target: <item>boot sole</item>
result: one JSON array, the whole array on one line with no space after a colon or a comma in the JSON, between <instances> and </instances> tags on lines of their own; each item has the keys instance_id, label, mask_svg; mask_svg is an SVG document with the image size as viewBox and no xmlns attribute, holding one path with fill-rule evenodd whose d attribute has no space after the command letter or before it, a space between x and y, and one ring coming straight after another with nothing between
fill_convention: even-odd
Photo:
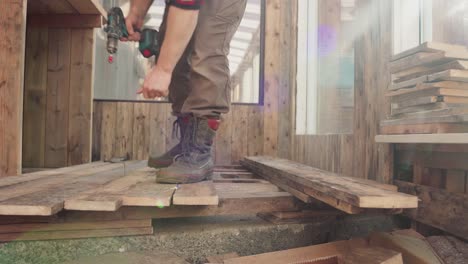
<instances>
[{"instance_id":1,"label":"boot sole","mask_svg":"<svg viewBox=\"0 0 468 264\"><path fill-rule=\"evenodd\" d=\"M156 183L173 184L188 184L201 182L206 181L208 181L212 179L213 171L210 172L208 172L204 178L197 180L186 180L193 178L191 175L182 175L183 178L185 178L185 181L172 179L169 177L162 178L160 179L158 174L156 178Z\"/></svg>"}]
</instances>

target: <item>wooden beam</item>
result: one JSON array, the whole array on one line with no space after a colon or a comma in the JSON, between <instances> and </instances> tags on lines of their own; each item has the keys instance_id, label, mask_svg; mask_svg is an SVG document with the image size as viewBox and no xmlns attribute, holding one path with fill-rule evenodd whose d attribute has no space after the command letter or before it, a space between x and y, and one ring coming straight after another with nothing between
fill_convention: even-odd
<instances>
[{"instance_id":1,"label":"wooden beam","mask_svg":"<svg viewBox=\"0 0 468 264\"><path fill-rule=\"evenodd\" d=\"M54 14L50 15L28 15L28 27L37 27L60 28L69 28L67 29L76 28L97 28L101 27L101 15L85 15L63 14Z\"/></svg>"},{"instance_id":2,"label":"wooden beam","mask_svg":"<svg viewBox=\"0 0 468 264\"><path fill-rule=\"evenodd\" d=\"M468 211L465 209L468 208L468 200L465 194L452 193L445 190L420 185L401 181L395 181L395 183L399 188L400 191L413 195L417 195L421 201L418 209L409 209L404 211L404 214L414 220L443 230L456 236L466 239L468 239L468 225L464 224L468 222Z\"/></svg>"},{"instance_id":3,"label":"wooden beam","mask_svg":"<svg viewBox=\"0 0 468 264\"><path fill-rule=\"evenodd\" d=\"M21 174L21 167L22 145L21 141L22 129L23 94L25 47L26 18L27 0L0 1L0 35L3 36L0 42L0 124L0 177Z\"/></svg>"},{"instance_id":4,"label":"wooden beam","mask_svg":"<svg viewBox=\"0 0 468 264\"><path fill-rule=\"evenodd\" d=\"M396 135L377 135L374 140L378 143L413 143L436 144L468 144L468 133L447 133L445 134L418 134Z\"/></svg>"}]
</instances>

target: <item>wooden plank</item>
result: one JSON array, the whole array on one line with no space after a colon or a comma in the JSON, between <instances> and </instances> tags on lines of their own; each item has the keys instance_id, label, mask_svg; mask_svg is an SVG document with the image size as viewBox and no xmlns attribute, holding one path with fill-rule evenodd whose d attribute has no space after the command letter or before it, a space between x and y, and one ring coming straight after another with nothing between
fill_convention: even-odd
<instances>
[{"instance_id":1,"label":"wooden plank","mask_svg":"<svg viewBox=\"0 0 468 264\"><path fill-rule=\"evenodd\" d=\"M57 169L41 171L30 173L16 177L12 177L2 178L0 181L0 187L12 186L13 185L25 182L51 177L59 175L68 174L87 169L92 168L96 168L105 165L103 162L96 162L82 165L78 165Z\"/></svg>"},{"instance_id":2,"label":"wooden plank","mask_svg":"<svg viewBox=\"0 0 468 264\"><path fill-rule=\"evenodd\" d=\"M140 160L147 159L149 154L150 130L150 108L148 103L135 103L134 106L133 134L136 135L132 137L133 141L132 146L132 154L131 158L136 160Z\"/></svg>"},{"instance_id":3,"label":"wooden plank","mask_svg":"<svg viewBox=\"0 0 468 264\"><path fill-rule=\"evenodd\" d=\"M228 114L223 115L220 127L216 134L216 143L214 147L216 152L215 161L216 165L223 165L232 164L232 145L233 127L233 123L232 119L233 117L233 113L231 110Z\"/></svg>"},{"instance_id":4,"label":"wooden plank","mask_svg":"<svg viewBox=\"0 0 468 264\"><path fill-rule=\"evenodd\" d=\"M422 235L419 234L412 230L402 230L406 232L398 231L390 233L374 233L370 235L370 244L373 246L377 246L397 251L402 253L403 261L405 263L423 264L428 263L441 264L443 263L427 242Z\"/></svg>"},{"instance_id":5,"label":"wooden plank","mask_svg":"<svg viewBox=\"0 0 468 264\"><path fill-rule=\"evenodd\" d=\"M28 29L27 33L25 77L24 91L23 136L23 166L30 167L44 167L44 155L46 127L46 100L47 88L48 32L48 28L41 28L39 29Z\"/></svg>"},{"instance_id":6,"label":"wooden plank","mask_svg":"<svg viewBox=\"0 0 468 264\"><path fill-rule=\"evenodd\" d=\"M419 134L397 135L379 135L375 137L375 141L379 143L408 143L441 144L468 144L468 133L449 133L447 134Z\"/></svg>"},{"instance_id":7,"label":"wooden plank","mask_svg":"<svg viewBox=\"0 0 468 264\"><path fill-rule=\"evenodd\" d=\"M65 0L80 14L85 14L100 15L106 18L107 18L107 13L100 2L101 1L95 0Z\"/></svg>"},{"instance_id":8,"label":"wooden plank","mask_svg":"<svg viewBox=\"0 0 468 264\"><path fill-rule=\"evenodd\" d=\"M462 114L458 115L451 115L437 116L433 117L433 116L428 117L420 116L408 118L395 119L385 120L381 121L381 126L400 125L417 124L421 124L444 123L463 123L468 121L468 115Z\"/></svg>"},{"instance_id":9,"label":"wooden plank","mask_svg":"<svg viewBox=\"0 0 468 264\"><path fill-rule=\"evenodd\" d=\"M353 250L342 258L346 260L346 263L355 264L367 263L372 264L370 263L379 264L403 264L402 254L399 252L391 250L381 247L370 247L366 248L357 248Z\"/></svg>"},{"instance_id":10,"label":"wooden plank","mask_svg":"<svg viewBox=\"0 0 468 264\"><path fill-rule=\"evenodd\" d=\"M247 154L247 147L249 143L247 139L248 137L248 106L239 105L237 106L233 106L232 121L233 125L232 126L233 131L231 139L232 139L231 146L231 152L232 150L231 159L231 163L238 164L241 159Z\"/></svg>"},{"instance_id":11,"label":"wooden plank","mask_svg":"<svg viewBox=\"0 0 468 264\"><path fill-rule=\"evenodd\" d=\"M133 143L133 137L134 107L134 103L124 102L117 102L116 122L115 133L114 145L112 155L114 157L129 159L133 151L132 145ZM135 136L136 137L140 136L137 133Z\"/></svg>"},{"instance_id":12,"label":"wooden plank","mask_svg":"<svg viewBox=\"0 0 468 264\"><path fill-rule=\"evenodd\" d=\"M445 43L437 42L426 42L416 47L395 55L392 57L392 61L400 60L400 59L422 52L434 53L441 52L447 52L457 54L459 56L468 58L468 51L466 47L462 45L453 45Z\"/></svg>"},{"instance_id":13,"label":"wooden plank","mask_svg":"<svg viewBox=\"0 0 468 264\"><path fill-rule=\"evenodd\" d=\"M52 215L63 209L64 201L69 197L77 195L79 193L104 184L121 177L129 170L133 170L142 166L143 162L131 162L126 164L109 164L98 167L80 171L69 175L63 175L60 177L47 178L36 181L27 182L10 187L2 189L2 194L0 198L0 215Z\"/></svg>"},{"instance_id":14,"label":"wooden plank","mask_svg":"<svg viewBox=\"0 0 468 264\"><path fill-rule=\"evenodd\" d=\"M28 1L28 7L31 6L31 10L28 10L28 14L72 14L76 13L76 11L67 1L61 0L36 0L32 1ZM36 4L29 3L30 2L40 2Z\"/></svg>"},{"instance_id":15,"label":"wooden plank","mask_svg":"<svg viewBox=\"0 0 468 264\"><path fill-rule=\"evenodd\" d=\"M30 15L27 22L29 27L59 28L63 29L66 28L70 29L85 28L100 28L102 23L100 15L60 15Z\"/></svg>"},{"instance_id":16,"label":"wooden plank","mask_svg":"<svg viewBox=\"0 0 468 264\"><path fill-rule=\"evenodd\" d=\"M95 136L100 136L100 140L101 144L100 148L101 152L101 160L105 161L109 161L113 158L114 146L114 142L116 131L117 124L116 123L117 118L116 114L117 110L117 103L113 102L103 102L102 109L102 119L101 134Z\"/></svg>"},{"instance_id":17,"label":"wooden plank","mask_svg":"<svg viewBox=\"0 0 468 264\"><path fill-rule=\"evenodd\" d=\"M180 185L173 196L173 205L216 205L219 203L219 198L215 187L211 181L206 181L198 183L190 184L186 184Z\"/></svg>"},{"instance_id":18,"label":"wooden plank","mask_svg":"<svg viewBox=\"0 0 468 264\"><path fill-rule=\"evenodd\" d=\"M0 35L4 36L8 36L0 41L0 58L2 58L0 65L0 122L2 125L0 127L0 177L18 175L21 173L22 145L22 123L23 105L24 67L26 35L26 14L27 0L13 0L11 1L2 1L0 5L0 22L2 26L0 30Z\"/></svg>"},{"instance_id":19,"label":"wooden plank","mask_svg":"<svg viewBox=\"0 0 468 264\"><path fill-rule=\"evenodd\" d=\"M413 99L422 97L431 96L443 96L464 97L468 97L468 90L460 89L441 88L421 89L408 89L405 93L397 94L388 94L388 96L391 96L392 103L398 103L401 101L413 100Z\"/></svg>"},{"instance_id":20,"label":"wooden plank","mask_svg":"<svg viewBox=\"0 0 468 264\"><path fill-rule=\"evenodd\" d=\"M93 43L94 34L92 29L78 29L72 30L71 53L70 83L69 104L69 112L68 141L69 147L68 164L73 165L86 163L91 161L91 147L92 87Z\"/></svg>"},{"instance_id":21,"label":"wooden plank","mask_svg":"<svg viewBox=\"0 0 468 264\"><path fill-rule=\"evenodd\" d=\"M103 104L100 102L94 101L93 104L93 114L92 135L92 162L101 160L101 135L102 131L103 115L102 117L103 112L102 108Z\"/></svg>"},{"instance_id":22,"label":"wooden plank","mask_svg":"<svg viewBox=\"0 0 468 264\"><path fill-rule=\"evenodd\" d=\"M430 79L429 78L428 76L421 76L413 79L408 80L396 83L393 83L389 88L390 91L398 90L404 88L411 87L417 85L417 84L426 82Z\"/></svg>"},{"instance_id":23,"label":"wooden plank","mask_svg":"<svg viewBox=\"0 0 468 264\"><path fill-rule=\"evenodd\" d=\"M452 107L448 108L446 108L431 110L418 112L404 113L394 115L390 118L398 120L402 119L423 118L443 117L452 116L456 116L468 114L468 107Z\"/></svg>"},{"instance_id":24,"label":"wooden plank","mask_svg":"<svg viewBox=\"0 0 468 264\"><path fill-rule=\"evenodd\" d=\"M393 75L394 81L396 83L409 80L412 79L422 76L427 75L429 75L447 70L453 69L464 70L468 70L468 61L464 61L459 60L451 62L448 63L433 67L418 67L402 72Z\"/></svg>"},{"instance_id":25,"label":"wooden plank","mask_svg":"<svg viewBox=\"0 0 468 264\"><path fill-rule=\"evenodd\" d=\"M130 220L108 221L84 222L62 223L35 223L13 224L4 224L0 225L0 234L31 232L63 231L78 230L89 230L110 229L114 229L144 227L152 227L152 219L146 219L144 220Z\"/></svg>"},{"instance_id":26,"label":"wooden plank","mask_svg":"<svg viewBox=\"0 0 468 264\"><path fill-rule=\"evenodd\" d=\"M255 156L263 154L263 133L264 135L263 126L263 106L256 106L254 107L250 107L249 111L248 126L248 139L249 139L247 147L247 156Z\"/></svg>"},{"instance_id":27,"label":"wooden plank","mask_svg":"<svg viewBox=\"0 0 468 264\"><path fill-rule=\"evenodd\" d=\"M468 71L464 70L455 70L451 69L453 70L449 70L438 73L433 74L428 76L428 80L432 82L435 81L449 81L464 82L468 82Z\"/></svg>"},{"instance_id":28,"label":"wooden plank","mask_svg":"<svg viewBox=\"0 0 468 264\"><path fill-rule=\"evenodd\" d=\"M408 94L421 91L424 90L431 90L435 88L441 88L450 89L463 90L468 89L468 84L464 83L465 82L443 81L439 81L441 82L425 83L421 83L412 88L407 89L403 89L396 91L391 92L386 94L386 96L391 97Z\"/></svg>"},{"instance_id":29,"label":"wooden plank","mask_svg":"<svg viewBox=\"0 0 468 264\"><path fill-rule=\"evenodd\" d=\"M360 208L380 208L384 209L397 208L413 208L417 207L417 201L416 197L403 194L383 188L379 188L378 186L386 187L387 185L377 183L367 180L361 180L342 176L290 161L268 157L249 157L245 159L243 164L251 168L256 168L262 171L262 175L268 174L274 174L280 177L285 177L309 188L311 193L305 192L311 196L321 193Z\"/></svg>"},{"instance_id":30,"label":"wooden plank","mask_svg":"<svg viewBox=\"0 0 468 264\"><path fill-rule=\"evenodd\" d=\"M279 124L279 93L281 70L281 57L277 55L281 53L281 48L280 33L282 28L281 13L281 8L280 8L282 1L278 0L272 0L266 2L266 12L270 15L266 16L265 27L265 51L264 94L264 145L263 150L266 155L276 156L277 151Z\"/></svg>"},{"instance_id":31,"label":"wooden plank","mask_svg":"<svg viewBox=\"0 0 468 264\"><path fill-rule=\"evenodd\" d=\"M163 104L150 104L150 142L149 153L151 157L158 157L166 152L166 142L165 138L166 134L170 132L165 129L165 122L168 114L167 107Z\"/></svg>"},{"instance_id":32,"label":"wooden plank","mask_svg":"<svg viewBox=\"0 0 468 264\"><path fill-rule=\"evenodd\" d=\"M457 107L458 105L449 104L441 102L435 102L437 103L433 103L421 105L412 106L403 108L392 109L392 115L394 115L398 116L402 114L412 113L419 112L429 112L427 111L446 109Z\"/></svg>"},{"instance_id":33,"label":"wooden plank","mask_svg":"<svg viewBox=\"0 0 468 264\"><path fill-rule=\"evenodd\" d=\"M88 238L111 237L131 236L144 235L149 235L153 234L153 227L144 227L142 228L132 228L110 229L88 230L59 231L37 232L22 233L0 234L0 241L4 242L19 241L34 241L38 240L43 241L50 240L71 239Z\"/></svg>"},{"instance_id":34,"label":"wooden plank","mask_svg":"<svg viewBox=\"0 0 468 264\"><path fill-rule=\"evenodd\" d=\"M68 162L68 129L69 107L70 71L71 39L71 31L68 29L49 29L49 46L48 53L47 86L46 126L45 145L45 167L54 168L67 166Z\"/></svg>"},{"instance_id":35,"label":"wooden plank","mask_svg":"<svg viewBox=\"0 0 468 264\"><path fill-rule=\"evenodd\" d=\"M151 206L170 206L172 195L175 189L175 185L157 185L151 183L155 183L156 173L154 169L147 168L133 172L123 177L117 179L97 188L81 192L77 196L71 197L65 200L65 209L70 210L93 211L116 211L123 205L126 198L126 205L136 206L141 204Z\"/></svg>"},{"instance_id":36,"label":"wooden plank","mask_svg":"<svg viewBox=\"0 0 468 264\"><path fill-rule=\"evenodd\" d=\"M284 211L291 210L298 210L300 206L295 198L288 193L282 192L254 193L232 193L224 195L220 191L220 201L219 205L200 206L196 205L191 206L187 205L173 205L169 207L160 208L148 207L122 207L118 212L99 212L77 211L64 211L63 218L67 221L95 221L98 219L108 220L131 219L146 219L150 218L159 219L171 218L225 215L255 215L260 212Z\"/></svg>"},{"instance_id":37,"label":"wooden plank","mask_svg":"<svg viewBox=\"0 0 468 264\"><path fill-rule=\"evenodd\" d=\"M427 104L439 102L444 102L450 104L460 104L461 107L463 103L464 104L468 104L468 99L467 97L445 96L424 96L426 97L413 98L409 100L397 102L397 103L392 104L392 109L394 108L398 109L399 108L409 107Z\"/></svg>"},{"instance_id":38,"label":"wooden plank","mask_svg":"<svg viewBox=\"0 0 468 264\"><path fill-rule=\"evenodd\" d=\"M382 135L405 134L432 134L455 133L468 133L468 125L466 124L439 123L435 123L433 124L417 124L397 125L381 126L380 131Z\"/></svg>"},{"instance_id":39,"label":"wooden plank","mask_svg":"<svg viewBox=\"0 0 468 264\"><path fill-rule=\"evenodd\" d=\"M427 67L446 63L452 60L460 59L462 58L451 58L446 56L444 52L430 53L432 52L420 52L415 54L408 56L399 60L393 61L390 64L390 73L396 73L410 69L416 67L423 66L427 66Z\"/></svg>"},{"instance_id":40,"label":"wooden plank","mask_svg":"<svg viewBox=\"0 0 468 264\"><path fill-rule=\"evenodd\" d=\"M468 238L468 226L459 224L468 222L468 211L465 209L468 205L468 201L465 194L452 193L445 190L399 181L395 181L395 185L399 186L399 190L406 193L419 196L420 202L419 209L405 210L404 214L417 221L443 230L454 235L464 238Z\"/></svg>"},{"instance_id":41,"label":"wooden plank","mask_svg":"<svg viewBox=\"0 0 468 264\"><path fill-rule=\"evenodd\" d=\"M446 182L445 189L450 192L461 193L466 193L465 187L466 185L466 172L462 170L448 170L446 176Z\"/></svg>"},{"instance_id":42,"label":"wooden plank","mask_svg":"<svg viewBox=\"0 0 468 264\"><path fill-rule=\"evenodd\" d=\"M434 250L446 264L460 264L465 262L468 258L468 246L465 242L454 237L448 236L432 236L427 238L428 242Z\"/></svg>"},{"instance_id":43,"label":"wooden plank","mask_svg":"<svg viewBox=\"0 0 468 264\"><path fill-rule=\"evenodd\" d=\"M278 264L289 263L306 263L315 259L328 258L339 255L345 254L354 249L359 248L367 247L368 243L365 239L354 239L347 241L340 241L329 243L306 247L292 249L273 252L250 256L247 256L233 259L229 259L224 261L225 264L235 264L258 263Z\"/></svg>"}]
</instances>

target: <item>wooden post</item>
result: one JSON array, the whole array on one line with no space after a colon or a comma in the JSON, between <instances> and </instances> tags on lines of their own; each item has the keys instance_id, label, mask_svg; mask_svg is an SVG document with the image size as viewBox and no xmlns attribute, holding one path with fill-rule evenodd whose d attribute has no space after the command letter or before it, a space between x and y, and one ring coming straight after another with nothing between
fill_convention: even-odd
<instances>
[{"instance_id":1,"label":"wooden post","mask_svg":"<svg viewBox=\"0 0 468 264\"><path fill-rule=\"evenodd\" d=\"M21 170L21 148L23 97L23 89L24 67L26 16L27 0L2 0L0 3L0 36L3 36L0 40L0 127L0 177L20 174Z\"/></svg>"}]
</instances>

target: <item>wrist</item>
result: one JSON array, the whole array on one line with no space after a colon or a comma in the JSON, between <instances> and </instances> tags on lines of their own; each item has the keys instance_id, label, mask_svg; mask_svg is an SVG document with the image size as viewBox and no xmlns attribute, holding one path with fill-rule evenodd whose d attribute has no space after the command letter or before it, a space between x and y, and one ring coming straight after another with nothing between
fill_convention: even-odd
<instances>
[{"instance_id":1,"label":"wrist","mask_svg":"<svg viewBox=\"0 0 468 264\"><path fill-rule=\"evenodd\" d=\"M129 16L133 16L134 17L139 21L144 21L145 13L145 11L140 8L136 7L132 7L129 12Z\"/></svg>"},{"instance_id":2,"label":"wrist","mask_svg":"<svg viewBox=\"0 0 468 264\"><path fill-rule=\"evenodd\" d=\"M167 74L172 75L172 73L174 69L175 68L169 65L166 65L162 63L160 63L158 62L155 67L155 70L161 72L163 72Z\"/></svg>"}]
</instances>

